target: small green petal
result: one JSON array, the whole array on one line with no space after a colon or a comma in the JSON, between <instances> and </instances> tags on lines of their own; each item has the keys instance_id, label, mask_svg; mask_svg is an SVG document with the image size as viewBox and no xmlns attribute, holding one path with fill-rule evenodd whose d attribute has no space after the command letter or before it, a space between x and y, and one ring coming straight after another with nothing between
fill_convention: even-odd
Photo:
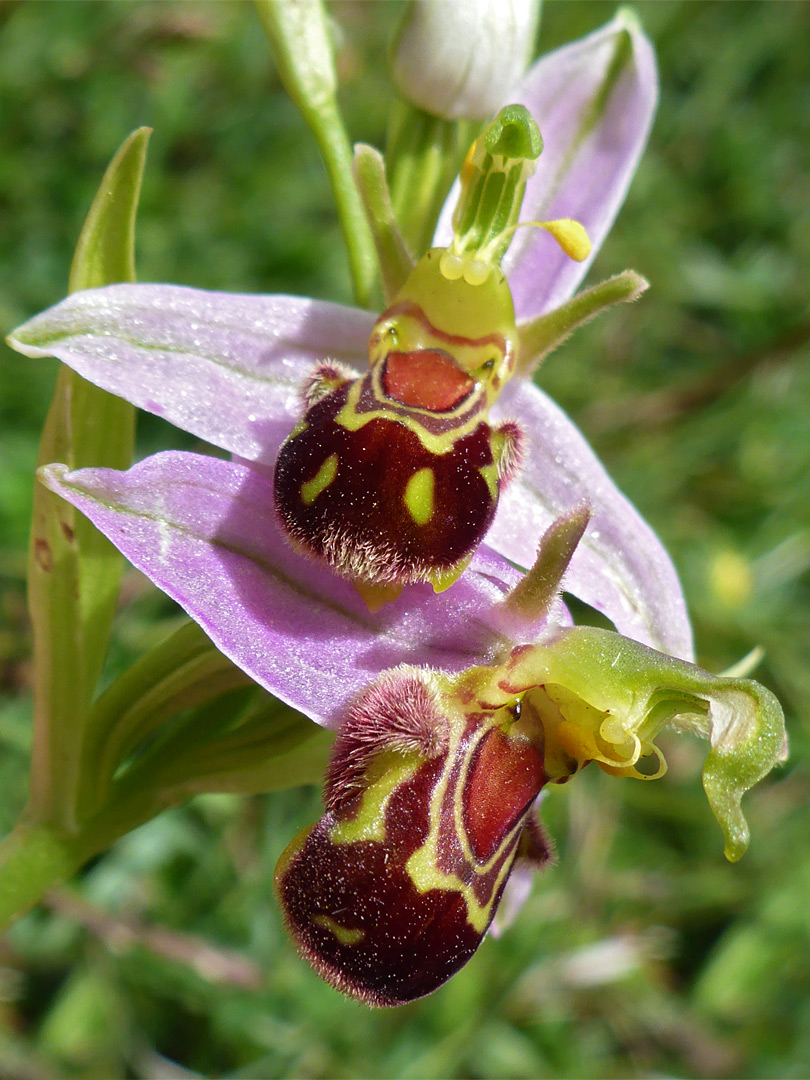
<instances>
[{"instance_id":1,"label":"small green petal","mask_svg":"<svg viewBox=\"0 0 810 1080\"><path fill-rule=\"evenodd\" d=\"M518 367L520 374L528 378L533 374L548 355L558 347L577 329L616 304L636 301L648 288L648 282L633 270L626 270L578 294L554 310L523 323L519 326L520 344Z\"/></svg>"},{"instance_id":2,"label":"small green petal","mask_svg":"<svg viewBox=\"0 0 810 1080\"><path fill-rule=\"evenodd\" d=\"M413 268L414 263L397 225L385 174L385 162L377 150L364 144L356 144L354 148L354 173L360 195L365 208L381 269L387 303L402 286Z\"/></svg>"}]
</instances>

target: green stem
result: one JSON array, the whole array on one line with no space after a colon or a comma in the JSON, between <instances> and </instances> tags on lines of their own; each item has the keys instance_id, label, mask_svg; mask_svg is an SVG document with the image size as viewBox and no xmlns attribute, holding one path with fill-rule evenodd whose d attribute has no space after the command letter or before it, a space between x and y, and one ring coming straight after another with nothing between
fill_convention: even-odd
<instances>
[{"instance_id":1,"label":"green stem","mask_svg":"<svg viewBox=\"0 0 810 1080\"><path fill-rule=\"evenodd\" d=\"M257 11L269 39L281 80L288 94L298 107L316 139L329 176L347 249L356 300L363 307L371 306L377 282L376 253L362 203L352 174L352 149L336 99L337 82L325 10L320 0L255 0Z\"/></svg>"},{"instance_id":2,"label":"green stem","mask_svg":"<svg viewBox=\"0 0 810 1080\"><path fill-rule=\"evenodd\" d=\"M49 889L75 872L87 856L76 841L45 825L23 818L18 823L12 832L0 842L0 930L4 930L15 918L23 914L36 904Z\"/></svg>"},{"instance_id":3,"label":"green stem","mask_svg":"<svg viewBox=\"0 0 810 1080\"><path fill-rule=\"evenodd\" d=\"M352 175L352 150L336 102L332 101L309 119L310 126L318 143L330 180L348 255L356 302L362 307L371 307L374 301L378 274L376 255L364 209Z\"/></svg>"},{"instance_id":4,"label":"green stem","mask_svg":"<svg viewBox=\"0 0 810 1080\"><path fill-rule=\"evenodd\" d=\"M157 793L141 786L135 790L126 790L119 799L102 810L76 836L70 836L51 826L37 821L29 814L24 814L11 833L0 842L0 932L36 905L51 888L73 875L89 859L104 850L117 839L181 799L174 794Z\"/></svg>"},{"instance_id":5,"label":"green stem","mask_svg":"<svg viewBox=\"0 0 810 1080\"><path fill-rule=\"evenodd\" d=\"M28 579L28 596L33 642L34 736L31 781L31 804L38 820L51 822L70 832L76 831L85 719L104 660L118 593L122 557L89 521L37 481L34 492ZM68 284L71 291L134 279L134 225L149 130L143 127L127 138L106 171L79 238ZM62 462L74 469L90 465L126 468L131 461L135 411L132 405L95 387L62 366L40 444L39 464Z\"/></svg>"}]
</instances>

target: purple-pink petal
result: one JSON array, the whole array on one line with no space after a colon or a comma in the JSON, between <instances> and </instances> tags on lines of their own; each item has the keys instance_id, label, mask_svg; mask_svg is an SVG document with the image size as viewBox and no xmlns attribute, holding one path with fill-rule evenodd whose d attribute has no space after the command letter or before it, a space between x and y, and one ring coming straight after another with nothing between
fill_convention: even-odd
<instances>
[{"instance_id":1,"label":"purple-pink petal","mask_svg":"<svg viewBox=\"0 0 810 1080\"><path fill-rule=\"evenodd\" d=\"M369 313L337 305L285 297L264 297L202 292L181 287L120 285L76 294L18 329L13 342L31 355L55 354L106 389L116 392L246 459L272 465L280 443L301 414L300 386L316 361L325 355L342 360L361 356L374 318ZM621 631L653 646L688 658L692 651L684 604L671 564L652 533L612 484L575 426L534 386L508 386L498 412L520 418L529 437L526 469L521 479L505 492L487 543L508 558L529 566L538 540L553 519L585 497L594 505L595 518L569 573L569 591L606 613Z\"/></svg>"},{"instance_id":2,"label":"purple-pink petal","mask_svg":"<svg viewBox=\"0 0 810 1080\"><path fill-rule=\"evenodd\" d=\"M497 407L502 416L519 417L527 438L524 469L501 496L498 513L485 541L500 554L526 568L533 563L539 537L556 517L586 500L594 511L588 528L573 557L565 581L566 590L605 614L621 633L661 651L688 660L693 659L692 634L685 603L675 569L657 536L615 485L582 435L556 404L531 383L510 384Z\"/></svg>"},{"instance_id":3,"label":"purple-pink petal","mask_svg":"<svg viewBox=\"0 0 810 1080\"><path fill-rule=\"evenodd\" d=\"M527 185L523 220L548 220L570 217L583 223L594 246L590 259L578 264L567 257L542 230L520 229L504 263L513 291L519 320L550 311L574 293L610 228L624 198L648 138L658 96L657 75L653 48L631 15L621 14L600 30L541 59L528 74L518 98L538 120L545 143L537 172Z\"/></svg>"},{"instance_id":4,"label":"purple-pink petal","mask_svg":"<svg viewBox=\"0 0 810 1080\"><path fill-rule=\"evenodd\" d=\"M67 470L66 466L50 465L39 473L47 485L89 517L137 568L178 602L202 626L219 649L266 689L325 726L337 726L352 698L382 671L401 663L430 665L453 671L486 661L509 643L491 626L491 610L520 575L502 559L482 548L472 567L451 590L436 597L428 586L411 586L400 599L372 616L349 583L293 551L276 522L270 480L259 471L233 462L190 453L168 451L150 457L126 472L104 469Z\"/></svg>"},{"instance_id":5,"label":"purple-pink petal","mask_svg":"<svg viewBox=\"0 0 810 1080\"><path fill-rule=\"evenodd\" d=\"M301 388L315 365L326 358L365 367L367 341L375 317L371 313L333 303L289 296L262 296L203 291L174 285L124 284L75 293L18 328L9 339L14 348L31 357L56 356L90 381L224 449L250 459L274 461L279 445L302 413Z\"/></svg>"}]
</instances>

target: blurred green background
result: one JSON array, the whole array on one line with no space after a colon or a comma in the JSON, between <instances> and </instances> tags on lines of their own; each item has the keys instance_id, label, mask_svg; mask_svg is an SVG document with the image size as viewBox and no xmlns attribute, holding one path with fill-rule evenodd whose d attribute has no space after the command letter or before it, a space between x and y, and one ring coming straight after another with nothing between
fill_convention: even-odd
<instances>
[{"instance_id":1,"label":"blurred green background","mask_svg":"<svg viewBox=\"0 0 810 1080\"><path fill-rule=\"evenodd\" d=\"M757 674L785 704L792 741L791 761L746 799L754 842L742 863L730 867L700 787L701 748L688 742L668 743L668 777L650 786L587 772L545 802L560 856L504 937L487 941L464 971L431 998L393 1011L371 1012L328 989L296 955L285 935L270 883L275 860L295 831L318 816L319 792L306 788L264 798L202 797L133 833L13 929L0 949L0 1077L44 1079L55 1077L807 1077L810 1073L810 778L807 762L810 685L810 315L806 291L810 266L810 83L807 64L810 6L802 3L641 1L635 5L658 50L663 92L650 147L592 280L631 265L654 285L640 303L611 313L577 334L541 371L540 382L578 420L620 484L662 535L682 575L694 620L700 662L718 672L759 643L767 654ZM346 262L323 170L307 131L280 89L254 11L239 2L68 2L0 3L0 324L5 332L64 294L74 241L104 168L125 135L141 123L154 126L139 220L138 277L235 290L300 293L349 301ZM53 363L27 361L3 347L0 386L0 829L8 829L24 801L31 727L24 575L32 469L55 374ZM352 137L382 145L391 93L385 70L386 43L398 13L397 3L335 2L342 96ZM120 665L163 636L178 613L132 571L126 580L111 662ZM613 14L611 4L548 2L539 43L543 51L597 28ZM138 451L195 446L192 438L145 416Z\"/></svg>"}]
</instances>

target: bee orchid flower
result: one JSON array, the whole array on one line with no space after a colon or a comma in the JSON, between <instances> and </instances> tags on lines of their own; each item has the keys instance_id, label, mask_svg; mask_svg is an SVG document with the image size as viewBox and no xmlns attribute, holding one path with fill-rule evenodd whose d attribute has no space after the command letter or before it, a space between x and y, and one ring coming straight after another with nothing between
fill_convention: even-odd
<instances>
[{"instance_id":1,"label":"bee orchid flower","mask_svg":"<svg viewBox=\"0 0 810 1080\"><path fill-rule=\"evenodd\" d=\"M534 175L523 175L522 219L581 223L592 241L575 262L546 229L517 229L497 271L508 280L505 320L513 325L515 379L487 399L492 436L461 448L480 488L483 510L471 535L445 551L431 548L418 574L396 571L410 560L384 557L391 536L378 540L387 508L362 527L353 523L362 516L356 495L338 463L342 449L303 446L308 461L294 477L294 493L300 508L314 514L339 491L345 492L343 518L350 525L349 551L340 531L299 523L279 505L288 533L300 548L326 558L332 568L385 596L385 588L417 579L442 589L461 573L485 532L490 547L521 567L532 565L535 538L559 515L585 499L592 507L591 524L573 560L570 590L612 620L617 629L645 643L687 659L692 657L691 631L676 574L659 540L610 480L578 430L543 392L526 378L543 349L604 303L592 290L571 298L621 203L647 137L658 89L650 44L630 18L621 15L599 31L540 60L527 74L515 97L543 125L543 154ZM197 455L190 466L200 478L212 471L228 473L227 489L238 489L244 468L263 478L275 465L284 441L307 424L303 410L334 410L356 371L375 359L372 344L391 319L334 303L287 296L249 296L141 283L81 291L26 323L9 337L11 345L29 356L56 356L85 378L233 454L235 460L225 465ZM396 411L418 411L419 456L410 455L409 476L401 481L408 516L400 512L396 529L429 532L433 525L421 521L451 486L440 487L429 464L447 461L445 444L423 462L437 400L418 398L424 367L407 362L418 348L434 382L438 371L447 375L439 422L478 377L471 365L489 361L472 350L464 368L451 365L434 344L440 325L426 341L411 338L404 347L386 349L369 368L369 380L384 365ZM434 250L453 245L452 209L462 204L456 191L439 223ZM379 498L401 445L382 437L389 473L377 484ZM161 484L143 492L157 521L162 515ZM278 488L263 507L267 530L280 497ZM519 442L523 469L507 483L515 466L508 451ZM622 298L634 297L644 286L636 276ZM506 233L516 222L514 213L500 228ZM455 291L476 289L461 278ZM456 361L460 350L454 345L444 349ZM453 510L457 522L469 507ZM420 288L411 281L409 302ZM355 443L374 429L368 424ZM407 423L385 428L404 431Z\"/></svg>"},{"instance_id":2,"label":"bee orchid flower","mask_svg":"<svg viewBox=\"0 0 810 1080\"><path fill-rule=\"evenodd\" d=\"M169 452L148 459L128 472L51 466L40 472L45 484L85 514L135 565L180 602L232 659L274 695L337 733L325 786L323 818L291 841L276 870L276 887L289 929L303 955L334 987L373 1006L399 1005L434 991L471 958L489 929L512 876L519 904L528 871L546 865L552 850L533 809L546 784L563 784L591 762L613 776L652 780L667 769L654 738L668 724L710 741L702 782L725 837L726 856L736 861L748 847L748 828L740 808L741 797L784 756L784 720L772 693L750 679L722 678L612 631L572 624L559 590L576 585L572 557L589 521L584 505L557 520L543 536L534 566L523 576L483 543L455 588L436 597L426 585L415 586L408 597L371 615L350 584L293 553L276 521L262 513L272 481L257 470L211 458L201 473L194 455Z\"/></svg>"}]
</instances>

